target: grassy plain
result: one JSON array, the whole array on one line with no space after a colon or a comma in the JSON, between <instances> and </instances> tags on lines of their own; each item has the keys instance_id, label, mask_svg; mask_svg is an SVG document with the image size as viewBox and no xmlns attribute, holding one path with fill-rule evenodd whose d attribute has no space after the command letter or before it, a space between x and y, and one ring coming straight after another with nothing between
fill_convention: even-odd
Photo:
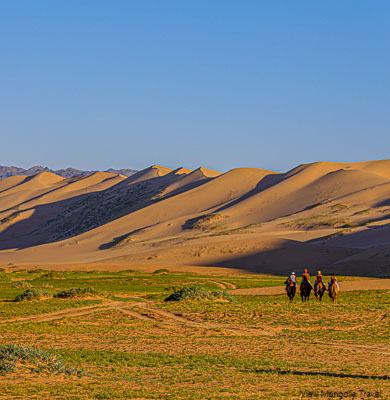
<instances>
[{"instance_id":1,"label":"grassy plain","mask_svg":"<svg viewBox=\"0 0 390 400\"><path fill-rule=\"evenodd\" d=\"M148 273L136 271L110 272L51 272L40 270L0 273L0 345L17 344L47 351L62 360L68 367L83 371L82 375L55 374L37 370L31 364L21 362L17 371L0 375L0 399L223 399L390 398L390 290L379 290L344 292L333 305L326 295L320 304L313 299L303 305L298 298L290 305L285 295L263 296L233 295L233 301L164 301L174 289L187 285L200 285L209 290L277 286L283 284L284 278L264 275L214 275L170 272ZM24 291L19 281L27 281L34 288L43 288L49 295L38 301L14 302L15 297ZM66 299L50 297L63 289L91 287L105 295Z\"/></svg>"}]
</instances>

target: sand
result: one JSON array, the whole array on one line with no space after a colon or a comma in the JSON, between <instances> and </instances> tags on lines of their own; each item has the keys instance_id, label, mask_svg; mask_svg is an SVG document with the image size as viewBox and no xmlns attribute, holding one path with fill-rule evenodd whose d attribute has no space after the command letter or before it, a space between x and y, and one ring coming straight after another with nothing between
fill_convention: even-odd
<instances>
[{"instance_id":1,"label":"sand","mask_svg":"<svg viewBox=\"0 0 390 400\"><path fill-rule=\"evenodd\" d=\"M154 165L128 178L119 175L99 172L87 177L83 176L65 179L44 171L32 177L16 176L0 181L0 265L16 264L28 267L47 265L82 267L97 265L119 268L133 267L147 270L163 267L187 270L203 268L283 274L306 267L354 275L390 277L390 159L357 163L339 163L321 162L301 165L283 174L256 168L238 168L222 173L202 167L192 170L182 167L175 169Z\"/></svg>"}]
</instances>

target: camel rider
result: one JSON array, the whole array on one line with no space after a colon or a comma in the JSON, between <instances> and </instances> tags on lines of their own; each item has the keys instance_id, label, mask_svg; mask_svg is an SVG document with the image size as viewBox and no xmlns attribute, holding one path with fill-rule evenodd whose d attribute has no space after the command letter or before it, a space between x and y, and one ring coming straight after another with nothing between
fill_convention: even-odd
<instances>
[{"instance_id":1,"label":"camel rider","mask_svg":"<svg viewBox=\"0 0 390 400\"><path fill-rule=\"evenodd\" d=\"M317 278L315 282L314 287L315 289L319 284L321 281L323 285L326 290L326 286L324 281L323 278L321 271L318 271L317 274Z\"/></svg>"},{"instance_id":2,"label":"camel rider","mask_svg":"<svg viewBox=\"0 0 390 400\"><path fill-rule=\"evenodd\" d=\"M307 269L305 269L303 274L302 277L301 287L302 285L306 280L308 282L312 289L313 287L310 281L310 276Z\"/></svg>"},{"instance_id":3,"label":"camel rider","mask_svg":"<svg viewBox=\"0 0 390 400\"><path fill-rule=\"evenodd\" d=\"M289 278L285 281L286 287L286 291L287 289L287 288L290 284L290 282L294 282L292 283L296 286L295 287L297 286L297 282L295 272L292 272L292 273Z\"/></svg>"},{"instance_id":4,"label":"camel rider","mask_svg":"<svg viewBox=\"0 0 390 400\"><path fill-rule=\"evenodd\" d=\"M337 279L334 273L333 273L331 277L331 279L328 285L328 290L329 290L332 284L335 283L338 289L339 290L340 290L339 283L338 285Z\"/></svg>"}]
</instances>

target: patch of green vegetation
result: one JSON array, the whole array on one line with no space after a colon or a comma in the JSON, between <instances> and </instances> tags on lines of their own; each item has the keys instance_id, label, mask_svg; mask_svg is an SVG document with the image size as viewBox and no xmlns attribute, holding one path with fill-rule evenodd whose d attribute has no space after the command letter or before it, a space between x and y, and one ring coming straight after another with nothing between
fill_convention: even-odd
<instances>
[{"instance_id":1,"label":"patch of green vegetation","mask_svg":"<svg viewBox=\"0 0 390 400\"><path fill-rule=\"evenodd\" d=\"M330 209L332 210L332 213L336 213L346 209L348 208L348 206L340 203L336 203L338 204L335 204L331 206L330 205Z\"/></svg>"},{"instance_id":2,"label":"patch of green vegetation","mask_svg":"<svg viewBox=\"0 0 390 400\"><path fill-rule=\"evenodd\" d=\"M342 236L343 236L351 232L353 230L351 229L343 229L339 231L334 233L310 240L307 242L310 243L315 242L321 240L327 240Z\"/></svg>"},{"instance_id":3,"label":"patch of green vegetation","mask_svg":"<svg viewBox=\"0 0 390 400\"><path fill-rule=\"evenodd\" d=\"M3 271L0 271L0 281L9 281L10 279L10 278L9 274Z\"/></svg>"},{"instance_id":4,"label":"patch of green vegetation","mask_svg":"<svg viewBox=\"0 0 390 400\"><path fill-rule=\"evenodd\" d=\"M32 286L28 281L24 280L19 280L21 281L17 281L12 284L12 287L17 288L31 288Z\"/></svg>"},{"instance_id":5,"label":"patch of green vegetation","mask_svg":"<svg viewBox=\"0 0 390 400\"><path fill-rule=\"evenodd\" d=\"M25 290L22 294L21 294L17 296L16 297L14 301L16 302L27 301L35 300L39 300L43 297L47 297L51 294L47 292L42 289L33 288Z\"/></svg>"},{"instance_id":6,"label":"patch of green vegetation","mask_svg":"<svg viewBox=\"0 0 390 400\"><path fill-rule=\"evenodd\" d=\"M193 300L216 300L220 299L227 300L233 300L233 298L228 292L219 290L215 291L209 291L202 286L194 285L192 286L185 286L179 289L176 289L173 294L172 294L165 299L165 301L170 301Z\"/></svg>"},{"instance_id":7,"label":"patch of green vegetation","mask_svg":"<svg viewBox=\"0 0 390 400\"><path fill-rule=\"evenodd\" d=\"M184 223L183 228L184 229L190 229L207 230L216 229L217 227L212 225L212 223L220 219L225 218L229 218L225 215L214 213L210 214L207 214L203 215L193 218L189 219Z\"/></svg>"},{"instance_id":8,"label":"patch of green vegetation","mask_svg":"<svg viewBox=\"0 0 390 400\"><path fill-rule=\"evenodd\" d=\"M222 236L236 234L242 234L253 233L253 231L249 231L248 229L252 227L260 227L261 225L261 223L257 223L259 224L251 224L241 227L224 230L212 234L209 236ZM218 227L219 229L223 229L223 227Z\"/></svg>"},{"instance_id":9,"label":"patch of green vegetation","mask_svg":"<svg viewBox=\"0 0 390 400\"><path fill-rule=\"evenodd\" d=\"M74 374L78 375L82 374L81 370L67 367L58 357L47 351L28 346L9 344L11 345L4 345L0 346L0 374L4 375L8 373L12 373L27 369L31 372L41 373L42 372L59 374L62 373L70 375Z\"/></svg>"},{"instance_id":10,"label":"patch of green vegetation","mask_svg":"<svg viewBox=\"0 0 390 400\"><path fill-rule=\"evenodd\" d=\"M307 230L326 227L337 228L350 227L350 221L345 218L331 218L326 214L320 214L318 215L314 215L309 217L281 223L281 225L299 229L307 229Z\"/></svg>"},{"instance_id":11,"label":"patch of green vegetation","mask_svg":"<svg viewBox=\"0 0 390 400\"><path fill-rule=\"evenodd\" d=\"M41 274L35 279L42 279L46 280L51 279L65 279L66 275L64 272L58 271L50 271Z\"/></svg>"},{"instance_id":12,"label":"patch of green vegetation","mask_svg":"<svg viewBox=\"0 0 390 400\"><path fill-rule=\"evenodd\" d=\"M368 209L361 210L354 213L353 216L360 215L362 215L367 214L373 210L373 208L366 208Z\"/></svg>"},{"instance_id":13,"label":"patch of green vegetation","mask_svg":"<svg viewBox=\"0 0 390 400\"><path fill-rule=\"evenodd\" d=\"M74 298L91 297L96 296L100 297L104 297L107 295L106 294L100 291L98 291L91 287L85 287L83 288L73 288L61 291L53 295L54 298Z\"/></svg>"}]
</instances>

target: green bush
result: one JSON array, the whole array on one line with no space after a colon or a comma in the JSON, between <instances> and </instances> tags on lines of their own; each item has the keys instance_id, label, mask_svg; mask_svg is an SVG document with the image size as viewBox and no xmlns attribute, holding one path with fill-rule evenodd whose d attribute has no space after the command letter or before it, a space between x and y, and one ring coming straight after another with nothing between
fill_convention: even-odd
<instances>
[{"instance_id":1,"label":"green bush","mask_svg":"<svg viewBox=\"0 0 390 400\"><path fill-rule=\"evenodd\" d=\"M233 298L228 292L219 290L215 291L210 291L201 286L193 285L195 286L185 286L181 288L174 291L174 293L167 297L164 301L170 301L193 300L215 300L219 299L228 300L233 300Z\"/></svg>"},{"instance_id":2,"label":"green bush","mask_svg":"<svg viewBox=\"0 0 390 400\"><path fill-rule=\"evenodd\" d=\"M65 274L61 272L55 271L49 271L51 272L44 273L37 278L36 278L37 280L46 279L65 279Z\"/></svg>"},{"instance_id":3,"label":"green bush","mask_svg":"<svg viewBox=\"0 0 390 400\"><path fill-rule=\"evenodd\" d=\"M155 274L162 274L171 272L167 269L158 269L153 272Z\"/></svg>"},{"instance_id":4,"label":"green bush","mask_svg":"<svg viewBox=\"0 0 390 400\"><path fill-rule=\"evenodd\" d=\"M87 287L83 288L73 288L61 291L55 294L53 297L58 298L71 298L79 297L100 296L104 296L106 295L102 292L98 291L91 287Z\"/></svg>"},{"instance_id":5,"label":"green bush","mask_svg":"<svg viewBox=\"0 0 390 400\"><path fill-rule=\"evenodd\" d=\"M19 280L21 281L17 281L12 284L12 287L17 288L31 288L32 286L29 282L24 280Z\"/></svg>"},{"instance_id":6,"label":"green bush","mask_svg":"<svg viewBox=\"0 0 390 400\"><path fill-rule=\"evenodd\" d=\"M82 375L81 371L77 369L65 366L62 361L52 354L47 351L26 346L10 344L12 345L4 345L0 346L0 374L4 375L7 373L13 373L20 369L24 370L28 369L32 372L39 372L60 373Z\"/></svg>"},{"instance_id":7,"label":"green bush","mask_svg":"<svg viewBox=\"0 0 390 400\"><path fill-rule=\"evenodd\" d=\"M44 290L35 288L31 288L26 290L15 298L15 302L27 301L34 300L39 300L43 297L50 296L50 294Z\"/></svg>"}]
</instances>

